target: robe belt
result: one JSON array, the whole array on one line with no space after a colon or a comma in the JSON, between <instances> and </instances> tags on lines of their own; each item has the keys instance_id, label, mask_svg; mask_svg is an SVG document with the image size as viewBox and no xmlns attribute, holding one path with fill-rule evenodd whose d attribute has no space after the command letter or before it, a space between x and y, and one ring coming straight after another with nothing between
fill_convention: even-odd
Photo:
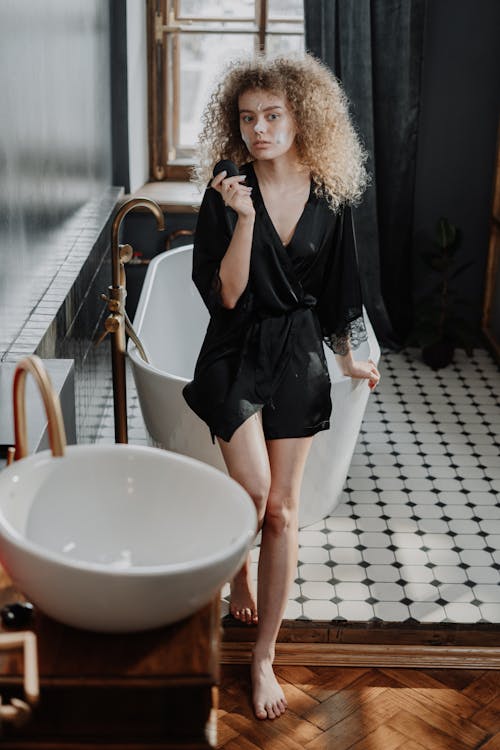
<instances>
[{"instance_id":1,"label":"robe belt","mask_svg":"<svg viewBox=\"0 0 500 750\"><path fill-rule=\"evenodd\" d=\"M296 306L292 307L285 311L281 310L277 312L265 310L253 310L253 316L260 320L264 320L270 318L280 317L284 315L288 315L298 310L305 308L314 308L318 300L311 294L304 294L301 298L297 300Z\"/></svg>"},{"instance_id":2,"label":"robe belt","mask_svg":"<svg viewBox=\"0 0 500 750\"><path fill-rule=\"evenodd\" d=\"M255 393L262 403L269 404L274 408L272 397L274 392L285 373L292 357L293 349L294 328L298 319L298 314L314 307L317 301L313 295L304 294L296 306L287 311L276 314L270 314L263 311L255 311L255 315L246 332L239 366L238 375L244 365L248 351L252 349L255 366Z\"/></svg>"}]
</instances>

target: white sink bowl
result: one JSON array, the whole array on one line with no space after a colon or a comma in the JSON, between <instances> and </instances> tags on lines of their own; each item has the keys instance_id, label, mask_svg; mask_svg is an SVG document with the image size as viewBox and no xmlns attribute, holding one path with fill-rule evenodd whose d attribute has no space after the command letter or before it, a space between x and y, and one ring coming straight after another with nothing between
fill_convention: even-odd
<instances>
[{"instance_id":1,"label":"white sink bowl","mask_svg":"<svg viewBox=\"0 0 500 750\"><path fill-rule=\"evenodd\" d=\"M65 457L55 459L49 450L22 459L0 472L0 560L18 588L46 614L68 625L102 632L134 632L165 625L183 619L209 602L240 567L255 537L257 520L254 504L244 489L224 473L192 458L154 448L125 445L84 445L67 447Z\"/></svg>"}]
</instances>

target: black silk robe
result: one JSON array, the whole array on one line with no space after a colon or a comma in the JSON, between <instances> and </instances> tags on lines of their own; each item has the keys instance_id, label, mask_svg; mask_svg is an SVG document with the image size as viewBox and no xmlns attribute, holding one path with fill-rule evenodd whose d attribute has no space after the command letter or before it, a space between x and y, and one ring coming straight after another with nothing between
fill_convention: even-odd
<instances>
[{"instance_id":1,"label":"black silk robe","mask_svg":"<svg viewBox=\"0 0 500 750\"><path fill-rule=\"evenodd\" d=\"M219 266L230 242L238 214L224 204L219 192L207 187L200 208L194 242L192 278L210 314L210 320L195 368L194 379L184 387L183 394L188 404L209 426L212 438L217 435L228 441L236 428L251 415L269 403L274 409L273 398L280 388L291 392L281 393L280 402L291 407L283 409L282 424L275 435L282 437L307 435L329 427L331 409L330 382L323 341L336 353L345 354L349 344L354 351L367 336L362 313L362 302L351 208L345 203L336 214L329 208L325 198L314 195L312 181L308 199L290 242L284 246L267 212L251 162L239 170L248 176L244 184L253 187L252 196L256 212L248 283L233 310L223 307L220 294ZM295 415L296 425L286 425L286 412ZM304 404L302 411L293 409L298 400ZM305 424L297 427L297 418Z\"/></svg>"}]
</instances>

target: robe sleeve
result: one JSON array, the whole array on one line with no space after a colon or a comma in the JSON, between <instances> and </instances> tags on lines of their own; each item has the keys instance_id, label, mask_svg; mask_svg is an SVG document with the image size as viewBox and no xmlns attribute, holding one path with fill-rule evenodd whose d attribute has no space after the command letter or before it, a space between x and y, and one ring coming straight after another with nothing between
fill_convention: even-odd
<instances>
[{"instance_id":1,"label":"robe sleeve","mask_svg":"<svg viewBox=\"0 0 500 750\"><path fill-rule=\"evenodd\" d=\"M351 207L345 204L338 219L325 271L322 287L317 306L317 312L321 327L324 341L335 354L346 355L350 349L356 350L361 343L368 339L363 316L361 291L355 234Z\"/></svg>"},{"instance_id":2,"label":"robe sleeve","mask_svg":"<svg viewBox=\"0 0 500 750\"><path fill-rule=\"evenodd\" d=\"M219 308L223 307L221 292L221 281L219 275L220 264L230 243L232 235L231 222L231 217L226 214L220 195L213 189L207 187L200 208L195 232L193 250L192 278L211 316Z\"/></svg>"}]
</instances>

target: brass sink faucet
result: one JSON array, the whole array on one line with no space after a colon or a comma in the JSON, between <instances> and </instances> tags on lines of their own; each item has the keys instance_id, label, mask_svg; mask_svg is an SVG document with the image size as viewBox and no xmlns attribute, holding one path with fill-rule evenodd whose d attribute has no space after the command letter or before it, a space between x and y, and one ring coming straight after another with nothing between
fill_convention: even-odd
<instances>
[{"instance_id":1,"label":"brass sink faucet","mask_svg":"<svg viewBox=\"0 0 500 750\"><path fill-rule=\"evenodd\" d=\"M64 455L66 444L66 437L60 402L41 359L35 355L29 355L17 363L14 376L13 391L14 428L15 436L15 450L9 449L8 463L11 463L12 459L17 460L24 458L28 455L28 446L26 420L25 385L27 373L33 376L42 397L47 417L49 441L53 456L59 457Z\"/></svg>"},{"instance_id":2,"label":"brass sink faucet","mask_svg":"<svg viewBox=\"0 0 500 750\"><path fill-rule=\"evenodd\" d=\"M138 197L127 200L120 208L114 218L112 226L112 245L111 249L112 271L112 285L108 287L108 296L102 295L103 299L107 302L110 314L105 321L105 330L99 341L103 339L107 333L111 334L114 407L115 437L115 443L128 443L126 392L126 346L125 325L127 318L125 310L126 285L124 264L132 258L133 250L129 244L121 245L119 239L121 225L125 217L133 208L148 208L156 218L158 231L165 230L164 216L160 206L154 201L145 197Z\"/></svg>"}]
</instances>

